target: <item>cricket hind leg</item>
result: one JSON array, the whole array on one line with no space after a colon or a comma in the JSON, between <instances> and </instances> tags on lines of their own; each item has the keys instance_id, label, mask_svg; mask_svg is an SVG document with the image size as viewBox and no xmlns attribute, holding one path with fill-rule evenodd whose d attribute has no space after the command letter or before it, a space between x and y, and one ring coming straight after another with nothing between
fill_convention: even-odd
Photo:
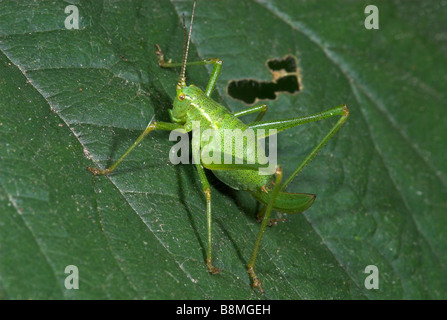
<instances>
[{"instance_id":1,"label":"cricket hind leg","mask_svg":"<svg viewBox=\"0 0 447 320\"><path fill-rule=\"evenodd\" d=\"M268 107L266 104L261 104L263 105L258 105L251 107L248 108L238 112L233 113L233 114L235 117L239 117L254 113L259 113L256 119L255 118L255 122L260 121L261 121L267 111Z\"/></svg>"},{"instance_id":2,"label":"cricket hind leg","mask_svg":"<svg viewBox=\"0 0 447 320\"><path fill-rule=\"evenodd\" d=\"M275 175L275 183L267 201L263 192L252 193L257 199L264 203L264 207L257 216L262 215L262 219L261 226L250 261L248 265L248 271L253 282L253 286L258 288L263 294L262 284L254 270L254 266L264 232L266 228L270 223L270 216L276 202L287 202L287 198L293 199L298 198L306 199L304 194L295 194L284 192L283 191L287 186L317 154L321 149L339 129L344 123L349 115L349 111L345 104L340 106L312 116L290 119L280 122L258 122L251 125L251 128L256 129L262 128L266 129L276 129L280 131L302 124L327 118L338 115L342 117L339 120L313 149L309 155L302 161L292 174L288 177L284 183L281 183L282 179L282 169L278 165ZM312 205L315 195L313 199L309 199L308 208ZM296 212L301 212L301 209ZM307 207L303 205L302 208Z\"/></svg>"},{"instance_id":3,"label":"cricket hind leg","mask_svg":"<svg viewBox=\"0 0 447 320\"><path fill-rule=\"evenodd\" d=\"M267 206L266 205L265 213L262 219L261 225L255 244L250 260L247 266L249 274L251 278L253 283L253 287L259 288L260 292L264 293L261 282L255 272L254 268L256 260L260 246L262 238L267 227L269 223L272 209L280 189L282 177L283 176L282 169L279 165L275 171L275 184L271 193L270 200Z\"/></svg>"},{"instance_id":4,"label":"cricket hind leg","mask_svg":"<svg viewBox=\"0 0 447 320\"><path fill-rule=\"evenodd\" d=\"M281 190L284 190L303 169L306 165L312 161L312 160L324 146L330 140L346 121L349 115L349 108L345 105L340 106L325 112L323 112L321 116L326 116L331 117L336 115L341 116L339 120L320 141L312 150L304 160L300 164L295 170L286 180L281 187Z\"/></svg>"},{"instance_id":5,"label":"cricket hind leg","mask_svg":"<svg viewBox=\"0 0 447 320\"><path fill-rule=\"evenodd\" d=\"M258 211L256 218L258 223L262 223L263 218L265 214L267 208L264 204L261 209L261 210ZM269 227L278 225L278 222L284 222L288 220L284 218L275 218L269 220L268 225Z\"/></svg>"},{"instance_id":6,"label":"cricket hind leg","mask_svg":"<svg viewBox=\"0 0 447 320\"><path fill-rule=\"evenodd\" d=\"M266 130L267 132L271 129L274 129L279 132L292 128L299 125L325 119L335 116L340 116L339 120L319 142L299 165L289 177L285 180L280 189L282 192L288 185L318 153L323 147L334 135L346 121L349 115L349 108L344 104L333 108L313 115L288 119L273 121L260 121L250 124L249 127L255 130L262 129ZM267 133L263 136L267 136L271 133Z\"/></svg>"},{"instance_id":7,"label":"cricket hind leg","mask_svg":"<svg viewBox=\"0 0 447 320\"><path fill-rule=\"evenodd\" d=\"M283 176L281 167L276 166L274 173L274 179L275 179L272 190L269 191L267 195L263 190L258 192L266 196L260 196L257 192L252 194L266 202L266 209L261 224L260 230L256 239L252 255L247 267L248 272L252 280L253 286L258 288L263 294L262 284L254 270L255 263L258 253L263 235L269 223L271 213L278 195L280 194L279 190L281 186L282 174ZM213 170L239 170L243 169L252 170L259 170L259 165L255 164L222 164L218 165L214 164L207 164L206 168ZM202 182L206 188L205 180L203 178ZM198 164L198 168L200 167L199 173L203 170ZM299 195L298 193L293 195Z\"/></svg>"}]
</instances>

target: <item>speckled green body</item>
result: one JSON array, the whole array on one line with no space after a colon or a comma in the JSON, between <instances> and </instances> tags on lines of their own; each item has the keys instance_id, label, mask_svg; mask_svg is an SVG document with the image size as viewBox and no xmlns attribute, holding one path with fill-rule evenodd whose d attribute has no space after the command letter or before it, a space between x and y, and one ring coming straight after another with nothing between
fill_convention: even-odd
<instances>
[{"instance_id":1,"label":"speckled green body","mask_svg":"<svg viewBox=\"0 0 447 320\"><path fill-rule=\"evenodd\" d=\"M241 138L246 129L251 130L246 124L236 117L226 108L213 100L205 94L202 90L192 84L191 86L184 87L177 91L177 96L174 101L174 107L170 112L171 120L177 123L184 124L185 131L190 131L194 129L194 122L200 122L200 134L207 129L214 129L222 134L220 141L220 150L224 150L224 142L223 135L226 130L231 130L237 140ZM256 170L217 170L215 163L202 163L204 167L213 171L217 178L229 186L236 190L257 191L271 182L274 176L270 175L262 175ZM233 141L232 148L232 158L238 157L246 162L247 158L250 154L257 163L258 156L263 158L264 154L258 154L257 141L246 134L245 137L247 142L241 155L237 152ZM215 148L210 145L217 142L210 139L210 141L201 140L200 147L202 151L207 145L210 150L217 150L217 144Z\"/></svg>"}]
</instances>

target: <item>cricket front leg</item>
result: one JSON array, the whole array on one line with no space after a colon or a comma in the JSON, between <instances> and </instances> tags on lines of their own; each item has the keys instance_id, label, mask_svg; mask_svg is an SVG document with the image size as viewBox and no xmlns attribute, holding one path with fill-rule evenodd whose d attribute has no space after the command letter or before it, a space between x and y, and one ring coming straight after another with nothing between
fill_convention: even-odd
<instances>
[{"instance_id":1,"label":"cricket front leg","mask_svg":"<svg viewBox=\"0 0 447 320\"><path fill-rule=\"evenodd\" d=\"M222 68L223 61L218 58L208 58L203 60L187 62L185 66L204 65L213 64L213 69L209 81L205 90L205 95L210 96L215 87L218 78ZM155 44L156 49L156 54L158 58L158 62L160 66L164 68L181 67L183 63L175 63L170 60L166 61L163 53L159 45Z\"/></svg>"},{"instance_id":2,"label":"cricket front leg","mask_svg":"<svg viewBox=\"0 0 447 320\"><path fill-rule=\"evenodd\" d=\"M122 161L144 138L148 133L154 130L167 130L171 131L177 129L183 128L183 126L178 124L165 122L151 121L143 132L132 145L129 149L125 151L123 155L114 163L110 167L106 169L95 168L91 167L86 168L95 175L106 175L112 172Z\"/></svg>"},{"instance_id":3,"label":"cricket front leg","mask_svg":"<svg viewBox=\"0 0 447 320\"><path fill-rule=\"evenodd\" d=\"M213 266L212 259L212 223L211 216L212 218L211 195L211 191L209 183L206 177L205 171L200 163L196 164L196 165L206 199L207 211L207 219L208 241L208 245L206 257L206 264L210 273L215 274L219 273L221 270Z\"/></svg>"}]
</instances>

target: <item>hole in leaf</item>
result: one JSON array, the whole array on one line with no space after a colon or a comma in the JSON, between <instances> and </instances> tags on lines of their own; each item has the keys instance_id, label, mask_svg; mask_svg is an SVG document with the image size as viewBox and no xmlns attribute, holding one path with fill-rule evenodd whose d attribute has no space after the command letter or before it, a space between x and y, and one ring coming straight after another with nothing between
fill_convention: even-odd
<instances>
[{"instance_id":1,"label":"hole in leaf","mask_svg":"<svg viewBox=\"0 0 447 320\"><path fill-rule=\"evenodd\" d=\"M301 87L299 79L299 72L296 59L292 56L288 55L281 59L271 59L267 61L266 65L272 75L272 81L261 81L254 79L248 79L234 80L230 81L227 87L227 92L229 96L235 99L240 100L248 104L253 104L259 100L275 100L278 93L284 93L295 94L299 92Z\"/></svg>"}]
</instances>

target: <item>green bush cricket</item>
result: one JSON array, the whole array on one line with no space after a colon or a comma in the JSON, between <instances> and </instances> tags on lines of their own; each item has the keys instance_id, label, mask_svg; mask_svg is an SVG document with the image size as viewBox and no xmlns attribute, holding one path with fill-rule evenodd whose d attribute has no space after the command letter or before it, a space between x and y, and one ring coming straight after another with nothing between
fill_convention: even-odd
<instances>
[{"instance_id":1,"label":"green bush cricket","mask_svg":"<svg viewBox=\"0 0 447 320\"><path fill-rule=\"evenodd\" d=\"M211 189L205 173L205 168L212 171L218 179L234 189L247 191L264 206L257 216L261 219L261 225L247 269L254 286L263 292L261 282L254 269L256 259L263 235L269 223L272 210L287 213L299 213L304 211L312 205L315 199L315 194L297 193L291 193L283 191L289 184L316 155L346 121L350 112L345 104L313 115L273 121L261 121L267 110L267 105L257 105L238 112L232 113L225 107L212 100L210 96L215 86L222 67L222 60L214 58L191 62L187 62L188 53L196 2L195 0L188 35L183 15L184 41L182 63L174 63L169 60L165 61L164 55L160 47L156 45L159 65L164 68L181 67L177 90L172 109L168 111L172 122L151 121L143 132L132 145L116 162L106 169L88 168L94 175L106 175L112 172L134 147L138 145L148 133L154 130L183 130L183 132L192 132L195 123L199 123L201 132L207 129L212 129L222 133L226 130L239 130L243 133L251 130L256 134L254 139L246 138L243 155L236 153L233 142L230 153L221 153L221 149L217 149L221 142L211 147L212 152L219 152L219 156L228 155L233 160L229 162L205 162L202 152L212 144L201 141L199 145L193 145L193 150L200 150L195 157L195 164L203 189L206 200L206 208L208 236L208 245L206 255L206 264L210 273L215 274L221 271L212 264L212 224ZM281 166L276 165L271 174L260 174L259 170L266 165L257 160L253 163L248 163L248 154L258 152L258 141L268 136L271 131L278 133L285 130L299 125L329 118L335 116L340 116L338 121L284 182ZM193 85L186 86L186 66L209 65L214 66L205 92ZM255 122L247 124L241 121L240 117L258 112ZM235 160L243 159L242 164Z\"/></svg>"}]
</instances>

